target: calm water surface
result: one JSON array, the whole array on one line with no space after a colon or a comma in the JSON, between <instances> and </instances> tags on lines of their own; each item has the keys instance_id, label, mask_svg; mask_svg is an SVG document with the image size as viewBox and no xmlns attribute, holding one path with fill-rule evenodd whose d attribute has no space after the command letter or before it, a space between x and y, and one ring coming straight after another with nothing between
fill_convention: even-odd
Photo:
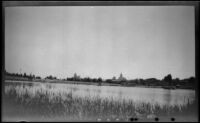
<instances>
[{"instance_id":1,"label":"calm water surface","mask_svg":"<svg viewBox=\"0 0 200 123\"><path fill-rule=\"evenodd\" d=\"M159 88L153 88L135 87L131 87L109 86L99 86L93 85L71 84L49 83L43 83L21 82L6 82L5 91L8 92L12 89L16 89L19 96L24 94L24 93L28 92L29 95L33 97L38 93L44 93L48 92L48 93L51 99L59 95L60 96L64 99L66 93L72 93L73 98L74 97L97 97L110 99L118 101L127 100L131 100L138 103L142 102L154 104L165 105L185 105L189 102L190 104L195 98L195 92L194 90L182 89L171 90Z\"/></svg>"}]
</instances>

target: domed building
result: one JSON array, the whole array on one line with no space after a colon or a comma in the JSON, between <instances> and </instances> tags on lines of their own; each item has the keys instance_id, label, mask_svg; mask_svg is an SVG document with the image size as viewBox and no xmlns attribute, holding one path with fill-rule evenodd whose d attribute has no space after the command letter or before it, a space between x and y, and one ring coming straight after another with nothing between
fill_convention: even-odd
<instances>
[{"instance_id":1,"label":"domed building","mask_svg":"<svg viewBox=\"0 0 200 123\"><path fill-rule=\"evenodd\" d=\"M122 76L124 75L121 73L118 79L118 81L126 81L126 78Z\"/></svg>"},{"instance_id":2,"label":"domed building","mask_svg":"<svg viewBox=\"0 0 200 123\"><path fill-rule=\"evenodd\" d=\"M76 80L80 80L80 76L78 76L75 72L74 75L74 79Z\"/></svg>"}]
</instances>

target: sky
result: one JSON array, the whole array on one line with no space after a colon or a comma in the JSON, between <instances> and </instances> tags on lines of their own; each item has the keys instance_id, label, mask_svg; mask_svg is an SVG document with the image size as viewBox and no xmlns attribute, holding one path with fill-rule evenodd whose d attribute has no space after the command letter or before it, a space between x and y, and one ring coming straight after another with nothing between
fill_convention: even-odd
<instances>
[{"instance_id":1,"label":"sky","mask_svg":"<svg viewBox=\"0 0 200 123\"><path fill-rule=\"evenodd\" d=\"M186 78L191 76L195 76L195 38L194 7L190 6L76 6L42 7L27 7L5 7L5 68L7 72L30 73L44 77L51 75L62 78L72 77L75 72L82 77L101 77L104 79L108 79L114 76L119 77L121 72L126 79L145 78L156 78L161 79L168 74L171 74L173 78Z\"/></svg>"}]
</instances>

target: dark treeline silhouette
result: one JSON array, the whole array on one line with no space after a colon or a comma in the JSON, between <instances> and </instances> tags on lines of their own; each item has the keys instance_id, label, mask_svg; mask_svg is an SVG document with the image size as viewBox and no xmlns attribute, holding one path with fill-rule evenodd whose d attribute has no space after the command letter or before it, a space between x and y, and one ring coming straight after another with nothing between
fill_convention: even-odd
<instances>
[{"instance_id":1,"label":"dark treeline silhouette","mask_svg":"<svg viewBox=\"0 0 200 123\"><path fill-rule=\"evenodd\" d=\"M6 71L5 70L6 79L20 80L30 80L37 79L41 79L41 77L40 76L36 76L33 74L29 74L25 73L21 74L23 73L10 73Z\"/></svg>"},{"instance_id":2,"label":"dark treeline silhouette","mask_svg":"<svg viewBox=\"0 0 200 123\"><path fill-rule=\"evenodd\" d=\"M173 79L171 74L169 74L163 77L164 78L160 80L155 78L141 79L143 78L128 80L125 79L121 80L115 79L115 76L114 79L107 79L103 80L101 77L97 78L83 77L82 79L81 77L76 75L76 72L73 77L69 77L66 79L62 79L62 81L77 81L84 82L99 83L100 86L103 83L118 84L124 86L156 86L167 87L172 86L178 88L183 88L194 89L195 87L195 77L191 77L183 79L175 78ZM5 71L6 77L6 79L19 80L41 80L42 78L39 76L35 76L34 74L30 74L22 73L24 74L14 73L9 73ZM44 78L44 79L55 80L59 80L61 79L57 79L57 77L50 75Z\"/></svg>"},{"instance_id":3,"label":"dark treeline silhouette","mask_svg":"<svg viewBox=\"0 0 200 123\"><path fill-rule=\"evenodd\" d=\"M68 81L74 81L91 82L101 82L113 84L119 84L125 86L139 86L137 85L146 86L163 86L161 87L173 86L177 88L188 88L193 89L195 86L195 77L192 77L180 80L181 79L177 78L172 79L172 75L170 74L169 74L165 76L160 80L155 78L141 79L142 78L138 79L126 80L108 79L103 80L100 78L92 78L88 77L82 78L78 77L80 78L73 77L65 79Z\"/></svg>"},{"instance_id":4,"label":"dark treeline silhouette","mask_svg":"<svg viewBox=\"0 0 200 123\"><path fill-rule=\"evenodd\" d=\"M194 89L195 87L195 77L191 77L184 79L180 80L179 78L172 79L172 78L171 74L166 75L162 80L160 80L155 78L141 79L128 80L124 82L121 82L121 84L129 86L134 86L138 85L147 86L157 86L168 87L172 86L176 88L183 88Z\"/></svg>"},{"instance_id":5,"label":"dark treeline silhouette","mask_svg":"<svg viewBox=\"0 0 200 123\"><path fill-rule=\"evenodd\" d=\"M72 78L67 78L68 81L77 81L90 82L102 82L103 81L102 78L98 77L100 78L92 78L88 77L82 78L78 78L70 77Z\"/></svg>"},{"instance_id":6,"label":"dark treeline silhouette","mask_svg":"<svg viewBox=\"0 0 200 123\"><path fill-rule=\"evenodd\" d=\"M54 76L50 75L46 77L45 78L45 79L56 80L58 78L56 77L52 77Z\"/></svg>"}]
</instances>

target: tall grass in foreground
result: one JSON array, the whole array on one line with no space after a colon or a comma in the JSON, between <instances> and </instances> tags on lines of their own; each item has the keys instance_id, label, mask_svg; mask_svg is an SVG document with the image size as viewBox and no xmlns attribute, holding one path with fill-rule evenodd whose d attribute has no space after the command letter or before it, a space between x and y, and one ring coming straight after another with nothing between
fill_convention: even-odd
<instances>
[{"instance_id":1,"label":"tall grass in foreground","mask_svg":"<svg viewBox=\"0 0 200 123\"><path fill-rule=\"evenodd\" d=\"M50 99L50 93L46 91L42 93L38 91L34 97L30 96L27 91L23 95L19 95L15 89L13 88L5 94L4 99L6 102L6 104L11 104L16 106L20 106L20 113L16 113L16 115L30 115L32 116L37 115L43 117L49 118L56 117L60 117L76 119L82 119L95 118L93 119L109 117L116 118L141 117L146 117L150 114L154 114L158 116L163 115L165 116L170 115L174 116L174 114L178 115L186 114L184 113L190 114L194 113L196 107L197 106L193 103L183 106L179 105L173 106L169 106L165 105L163 107L157 104L153 105L149 103L142 103L138 104L130 100L130 101L123 100L121 101L116 101L112 99L103 99L99 97L73 97L71 93L65 93L65 98L62 98L63 95L60 94Z\"/></svg>"}]
</instances>

